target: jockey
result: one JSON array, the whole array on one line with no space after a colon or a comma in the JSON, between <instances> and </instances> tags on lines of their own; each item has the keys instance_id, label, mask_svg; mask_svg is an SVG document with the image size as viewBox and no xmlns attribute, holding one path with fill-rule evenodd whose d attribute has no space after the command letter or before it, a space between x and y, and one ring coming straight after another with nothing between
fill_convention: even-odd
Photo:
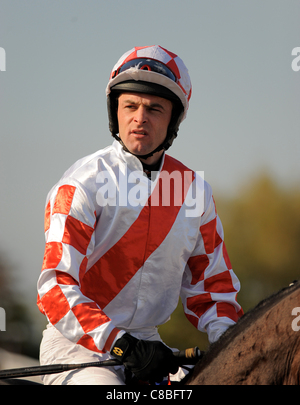
<instances>
[{"instance_id":1,"label":"jockey","mask_svg":"<svg viewBox=\"0 0 300 405\"><path fill-rule=\"evenodd\" d=\"M112 145L78 161L66 172L48 194L45 213L45 251L42 269L38 282L38 307L49 321L41 343L40 364L81 363L117 358L123 365L106 368L88 368L44 377L44 384L125 384L125 374L132 373L139 379L145 381L160 381L170 373L174 379L181 375L170 349L162 341L156 326L167 322L181 298L187 319L200 331L207 332L210 342L215 342L226 329L235 323L242 314L242 310L236 299L241 285L232 269L225 245L222 224L217 214L211 188L199 175L166 153L176 137L181 122L186 116L191 95L191 84L188 71L183 62L177 55L159 46L134 47L122 56L112 70L106 91L110 132L114 138Z\"/></svg>"}]
</instances>

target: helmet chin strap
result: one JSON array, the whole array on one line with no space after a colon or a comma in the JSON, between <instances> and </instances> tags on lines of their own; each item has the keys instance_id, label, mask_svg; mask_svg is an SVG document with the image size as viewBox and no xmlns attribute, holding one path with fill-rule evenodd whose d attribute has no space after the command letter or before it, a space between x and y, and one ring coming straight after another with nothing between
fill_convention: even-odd
<instances>
[{"instance_id":1,"label":"helmet chin strap","mask_svg":"<svg viewBox=\"0 0 300 405\"><path fill-rule=\"evenodd\" d=\"M168 135L166 137L162 144L161 144L155 149L151 152L147 154L143 155L138 155L131 152L130 152L121 139L117 134L112 134L115 139L122 145L124 150L127 152L140 159L145 159L145 160L152 156L156 153L162 150L166 151L167 150L168 150L171 145ZM177 134L173 136L172 141L177 135Z\"/></svg>"}]
</instances>

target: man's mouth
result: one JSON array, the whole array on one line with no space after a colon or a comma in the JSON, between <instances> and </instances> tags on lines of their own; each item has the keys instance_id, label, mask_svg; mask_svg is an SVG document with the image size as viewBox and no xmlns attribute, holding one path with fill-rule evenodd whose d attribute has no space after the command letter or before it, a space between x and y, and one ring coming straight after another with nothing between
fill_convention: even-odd
<instances>
[{"instance_id":1,"label":"man's mouth","mask_svg":"<svg viewBox=\"0 0 300 405\"><path fill-rule=\"evenodd\" d=\"M133 129L132 134L137 135L145 136L148 135L146 131L138 130L134 130Z\"/></svg>"}]
</instances>

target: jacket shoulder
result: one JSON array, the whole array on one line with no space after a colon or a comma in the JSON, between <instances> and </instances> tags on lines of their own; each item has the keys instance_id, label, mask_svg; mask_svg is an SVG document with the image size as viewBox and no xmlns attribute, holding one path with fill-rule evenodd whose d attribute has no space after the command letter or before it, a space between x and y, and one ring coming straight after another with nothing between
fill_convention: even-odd
<instances>
[{"instance_id":1,"label":"jacket shoulder","mask_svg":"<svg viewBox=\"0 0 300 405\"><path fill-rule=\"evenodd\" d=\"M193 170L189 168L181 162L178 160L169 155L166 154L164 164L162 169L166 168L167 167L173 169L171 170L188 171L193 171Z\"/></svg>"},{"instance_id":2,"label":"jacket shoulder","mask_svg":"<svg viewBox=\"0 0 300 405\"><path fill-rule=\"evenodd\" d=\"M110 155L114 154L114 148L111 146L109 146L105 148L97 151L78 160L64 173L61 179L62 180L65 178L75 177L76 178L81 172L86 170L87 169L91 170L94 166L95 168L98 166L97 161L109 158Z\"/></svg>"}]
</instances>

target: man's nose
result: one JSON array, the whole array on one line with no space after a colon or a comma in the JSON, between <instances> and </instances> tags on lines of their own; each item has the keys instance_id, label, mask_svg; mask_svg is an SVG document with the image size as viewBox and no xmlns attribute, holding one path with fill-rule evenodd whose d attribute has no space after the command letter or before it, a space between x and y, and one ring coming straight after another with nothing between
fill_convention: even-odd
<instances>
[{"instance_id":1,"label":"man's nose","mask_svg":"<svg viewBox=\"0 0 300 405\"><path fill-rule=\"evenodd\" d=\"M146 109L142 106L141 106L136 110L134 119L136 123L141 124L146 123L148 119L147 117L147 113Z\"/></svg>"}]
</instances>

